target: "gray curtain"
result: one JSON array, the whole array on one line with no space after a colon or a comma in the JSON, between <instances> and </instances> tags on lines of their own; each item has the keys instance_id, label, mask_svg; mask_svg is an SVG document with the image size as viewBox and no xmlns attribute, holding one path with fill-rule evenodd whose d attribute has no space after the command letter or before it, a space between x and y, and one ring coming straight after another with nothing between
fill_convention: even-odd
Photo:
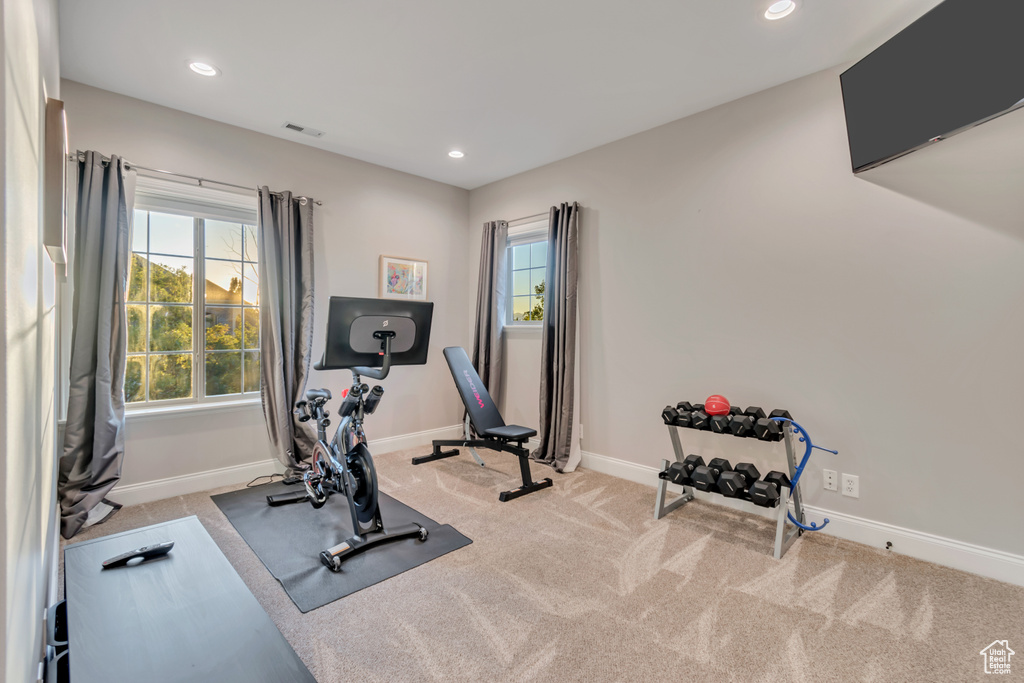
<instances>
[{"instance_id":1,"label":"gray curtain","mask_svg":"<svg viewBox=\"0 0 1024 683\"><path fill-rule=\"evenodd\" d=\"M577 325L578 321L577 289L578 271L578 226L580 209L577 203L563 205L551 208L549 218L549 236L544 309L541 368L539 448L532 453L532 458L550 465L560 472L572 472L580 462L581 452L579 437L579 381L577 369L578 349Z\"/></svg>"},{"instance_id":2,"label":"gray curtain","mask_svg":"<svg viewBox=\"0 0 1024 683\"><path fill-rule=\"evenodd\" d=\"M478 284L474 341L472 363L494 401L500 401L501 393L502 347L502 332L505 320L506 292L506 252L508 236L508 225L506 221L492 221L484 224L482 232L481 253Z\"/></svg>"},{"instance_id":3,"label":"gray curtain","mask_svg":"<svg viewBox=\"0 0 1024 683\"><path fill-rule=\"evenodd\" d=\"M258 248L260 274L259 283L260 308L261 392L264 414L273 450L276 456L290 470L303 469L302 460L310 455L316 439L315 432L295 417L294 406L303 394L310 367L313 321L313 201L292 196L291 192L273 193L265 186L259 189Z\"/></svg>"},{"instance_id":4,"label":"gray curtain","mask_svg":"<svg viewBox=\"0 0 1024 683\"><path fill-rule=\"evenodd\" d=\"M117 155L105 161L99 153L90 151L79 161L73 268L72 333L68 407L62 456L58 468L58 494L61 510L61 535L69 539L85 526L102 522L121 506L104 498L119 480L124 453L124 383L127 344L126 293L129 263L130 219L134 202L134 174Z\"/></svg>"}]
</instances>

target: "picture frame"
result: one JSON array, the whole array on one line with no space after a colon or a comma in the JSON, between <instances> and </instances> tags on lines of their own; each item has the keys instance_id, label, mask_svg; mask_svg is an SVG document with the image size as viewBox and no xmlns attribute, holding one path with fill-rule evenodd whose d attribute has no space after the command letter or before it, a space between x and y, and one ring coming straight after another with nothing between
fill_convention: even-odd
<instances>
[{"instance_id":1,"label":"picture frame","mask_svg":"<svg viewBox=\"0 0 1024 683\"><path fill-rule=\"evenodd\" d=\"M378 292L378 298L427 301L428 283L428 261L396 256L381 255L379 259Z\"/></svg>"}]
</instances>

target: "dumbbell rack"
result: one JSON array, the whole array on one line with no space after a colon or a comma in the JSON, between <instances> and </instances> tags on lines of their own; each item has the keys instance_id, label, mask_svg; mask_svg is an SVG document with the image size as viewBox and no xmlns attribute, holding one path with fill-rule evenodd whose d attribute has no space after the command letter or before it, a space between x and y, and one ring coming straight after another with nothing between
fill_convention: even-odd
<instances>
[{"instance_id":1,"label":"dumbbell rack","mask_svg":"<svg viewBox=\"0 0 1024 683\"><path fill-rule=\"evenodd\" d=\"M789 501L792 500L794 517L802 523L806 523L798 483L793 488L781 486L779 491L778 516L774 547L774 559L781 559L785 552L803 531L789 522L787 516L789 509ZM670 501L666 501L668 481L659 477L654 511L655 519L660 519L670 512L680 507L694 498L694 489L690 486L683 486L682 494ZM794 431L788 422L783 425L783 440L785 444L790 480L795 479L797 463ZM679 434L680 427L668 425L676 461L682 463L685 457ZM669 460L662 459L662 472L670 466Z\"/></svg>"}]
</instances>

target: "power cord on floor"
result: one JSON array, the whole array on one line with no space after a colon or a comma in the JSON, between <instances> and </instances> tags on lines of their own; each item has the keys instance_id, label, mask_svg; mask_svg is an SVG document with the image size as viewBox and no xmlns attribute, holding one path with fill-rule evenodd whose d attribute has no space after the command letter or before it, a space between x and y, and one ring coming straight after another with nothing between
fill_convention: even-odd
<instances>
[{"instance_id":1,"label":"power cord on floor","mask_svg":"<svg viewBox=\"0 0 1024 683\"><path fill-rule=\"evenodd\" d=\"M274 473L270 475L263 475L255 478L246 485L246 488L251 488L272 483L279 477L284 481L284 475L279 473ZM263 479L267 481L259 481Z\"/></svg>"},{"instance_id":2,"label":"power cord on floor","mask_svg":"<svg viewBox=\"0 0 1024 683\"><path fill-rule=\"evenodd\" d=\"M300 474L296 474L294 470L289 470L285 473L274 473L270 475L263 475L255 478L246 485L246 488L252 488L272 483L278 479L286 485L292 485L302 483L303 478ZM265 479L267 481L260 481Z\"/></svg>"}]
</instances>

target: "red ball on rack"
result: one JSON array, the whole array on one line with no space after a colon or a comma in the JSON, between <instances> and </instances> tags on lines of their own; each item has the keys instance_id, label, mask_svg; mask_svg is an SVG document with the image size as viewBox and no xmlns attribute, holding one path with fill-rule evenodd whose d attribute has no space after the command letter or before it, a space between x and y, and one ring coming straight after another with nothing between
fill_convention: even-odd
<instances>
[{"instance_id":1,"label":"red ball on rack","mask_svg":"<svg viewBox=\"0 0 1024 683\"><path fill-rule=\"evenodd\" d=\"M707 398L704 404L704 412L710 416L719 415L725 415L729 413L731 407L729 401L724 397L720 395L712 395Z\"/></svg>"}]
</instances>

